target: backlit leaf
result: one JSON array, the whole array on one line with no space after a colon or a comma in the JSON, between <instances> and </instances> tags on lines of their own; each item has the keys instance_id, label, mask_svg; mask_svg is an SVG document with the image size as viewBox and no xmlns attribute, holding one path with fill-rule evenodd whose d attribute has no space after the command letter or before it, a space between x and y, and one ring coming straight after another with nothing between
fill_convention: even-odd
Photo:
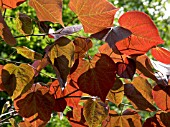
<instances>
[{"instance_id":1,"label":"backlit leaf","mask_svg":"<svg viewBox=\"0 0 170 127\"><path fill-rule=\"evenodd\" d=\"M35 9L37 16L40 21L49 21L55 23L60 23L63 27L64 25L62 19L62 0L30 0L29 3L29 5Z\"/></svg>"},{"instance_id":2,"label":"backlit leaf","mask_svg":"<svg viewBox=\"0 0 170 127\"><path fill-rule=\"evenodd\" d=\"M20 95L27 91L32 85L32 83L34 75L34 69L30 66L26 64L20 64L20 66L17 66L13 64L6 64L3 69L2 72L2 81L5 88L5 89L10 96L12 96L12 99L14 99L18 97Z\"/></svg>"},{"instance_id":3,"label":"backlit leaf","mask_svg":"<svg viewBox=\"0 0 170 127\"><path fill-rule=\"evenodd\" d=\"M14 46L16 44L16 40L13 36L10 30L7 25L2 16L2 14L0 11L0 35L4 40L5 42L11 46Z\"/></svg>"},{"instance_id":4,"label":"backlit leaf","mask_svg":"<svg viewBox=\"0 0 170 127\"><path fill-rule=\"evenodd\" d=\"M155 81L157 81L157 79L154 74L152 65L150 59L147 57L149 56L143 55L139 56L136 56L138 57L134 58L136 61L136 66L137 70L136 68L137 75L138 74L142 77L146 78L150 78Z\"/></svg>"},{"instance_id":5,"label":"backlit leaf","mask_svg":"<svg viewBox=\"0 0 170 127\"><path fill-rule=\"evenodd\" d=\"M73 80L73 81L77 82L78 85L81 91L89 94L93 96L99 96L103 102L105 99L110 89L113 87L115 79L116 73L116 66L112 59L108 56L104 54L96 54L93 58L93 59L89 61L89 62L85 60L79 59L79 64L76 70L72 73L71 77Z\"/></svg>"},{"instance_id":6,"label":"backlit leaf","mask_svg":"<svg viewBox=\"0 0 170 127\"><path fill-rule=\"evenodd\" d=\"M21 121L18 125L20 126L18 127L33 127L33 125L29 122L27 120L23 120L25 121Z\"/></svg>"},{"instance_id":7,"label":"backlit leaf","mask_svg":"<svg viewBox=\"0 0 170 127\"><path fill-rule=\"evenodd\" d=\"M20 32L25 35L27 34L31 34L33 29L32 25L32 21L30 17L23 13L19 13L17 16L16 23L16 27L19 31Z\"/></svg>"},{"instance_id":8,"label":"backlit leaf","mask_svg":"<svg viewBox=\"0 0 170 127\"><path fill-rule=\"evenodd\" d=\"M26 58L34 60L41 59L42 59L42 54L36 52L24 46L19 46L15 47L17 51L18 54L20 54Z\"/></svg>"},{"instance_id":9,"label":"backlit leaf","mask_svg":"<svg viewBox=\"0 0 170 127\"><path fill-rule=\"evenodd\" d=\"M153 103L151 103L145 98L144 97L132 84L125 84L124 87L125 96L127 96L127 97L130 101L132 103L133 107L139 110L154 111L156 111L156 108L151 104Z\"/></svg>"},{"instance_id":10,"label":"backlit leaf","mask_svg":"<svg viewBox=\"0 0 170 127\"><path fill-rule=\"evenodd\" d=\"M107 96L107 100L108 98L109 100L110 101L118 106L122 101L124 96L124 88L123 84L121 80L117 78L112 88L109 92Z\"/></svg>"},{"instance_id":11,"label":"backlit leaf","mask_svg":"<svg viewBox=\"0 0 170 127\"><path fill-rule=\"evenodd\" d=\"M78 18L82 24L85 32L88 33L95 33L100 31L106 28L107 27L111 27L113 24L114 16L118 9L111 4L111 3L106 0L92 0L94 1L88 0L70 0L69 6L72 11L75 12L78 17Z\"/></svg>"},{"instance_id":12,"label":"backlit leaf","mask_svg":"<svg viewBox=\"0 0 170 127\"><path fill-rule=\"evenodd\" d=\"M117 62L116 64L117 68L116 66L117 70L117 74L122 78L134 79L133 78L133 77L136 71L136 64L134 60L130 58L126 58L125 60L124 58L124 62Z\"/></svg>"},{"instance_id":13,"label":"backlit leaf","mask_svg":"<svg viewBox=\"0 0 170 127\"><path fill-rule=\"evenodd\" d=\"M108 109L107 105L104 103L100 101L96 100L89 99L84 105L83 114L87 123L89 126L90 127L96 127L101 124L103 120L107 117L109 109L108 111Z\"/></svg>"},{"instance_id":14,"label":"backlit leaf","mask_svg":"<svg viewBox=\"0 0 170 127\"><path fill-rule=\"evenodd\" d=\"M169 51L164 48L158 47L153 48L151 49L151 53L155 59L161 62L166 64L170 64L170 51Z\"/></svg>"},{"instance_id":15,"label":"backlit leaf","mask_svg":"<svg viewBox=\"0 0 170 127\"><path fill-rule=\"evenodd\" d=\"M139 114L135 111L131 109L126 109L123 113L122 115L117 114L114 110L110 110L108 118L102 123L102 127L142 127L141 118Z\"/></svg>"},{"instance_id":16,"label":"backlit leaf","mask_svg":"<svg viewBox=\"0 0 170 127\"><path fill-rule=\"evenodd\" d=\"M81 37L74 39L73 44L74 42L75 48L75 59L82 58L84 57L86 52L91 48L92 48L93 44L91 40L87 38L79 38Z\"/></svg>"},{"instance_id":17,"label":"backlit leaf","mask_svg":"<svg viewBox=\"0 0 170 127\"><path fill-rule=\"evenodd\" d=\"M129 37L123 40L116 43L117 48L121 51L120 52L128 55L137 54L143 54L145 53L154 46L158 45L159 44L163 44L163 40L160 37L157 29L153 22L149 16L142 12L134 11L130 11L132 12L127 12L125 13L120 17L118 23L119 21L120 26L131 31L132 33L133 34Z\"/></svg>"},{"instance_id":18,"label":"backlit leaf","mask_svg":"<svg viewBox=\"0 0 170 127\"><path fill-rule=\"evenodd\" d=\"M55 102L54 96L53 96L48 93L50 89L45 86L41 86L41 85L37 83L32 86L32 88L15 100L14 101L14 105L15 109L19 114L21 116L25 118L25 120L29 121L34 127L36 126L37 127L41 125L43 125L49 121L47 120L50 120L51 115Z\"/></svg>"},{"instance_id":19,"label":"backlit leaf","mask_svg":"<svg viewBox=\"0 0 170 127\"><path fill-rule=\"evenodd\" d=\"M6 8L9 9L15 8L27 0L1 0L0 3L0 7Z\"/></svg>"},{"instance_id":20,"label":"backlit leaf","mask_svg":"<svg viewBox=\"0 0 170 127\"><path fill-rule=\"evenodd\" d=\"M67 78L67 77L74 62L74 46L73 42L72 42L68 39L64 37L60 38L59 38L51 48L48 54L48 55L50 59L52 64L57 68L64 83L66 82Z\"/></svg>"},{"instance_id":21,"label":"backlit leaf","mask_svg":"<svg viewBox=\"0 0 170 127\"><path fill-rule=\"evenodd\" d=\"M145 79L139 76L137 77L135 77L132 82L133 86L137 89L136 90L140 92L141 94L149 103L154 104L152 93L152 87L150 83Z\"/></svg>"},{"instance_id":22,"label":"backlit leaf","mask_svg":"<svg viewBox=\"0 0 170 127\"><path fill-rule=\"evenodd\" d=\"M153 90L153 98L156 104L161 110L168 111L170 110L170 86L164 86L160 87L159 85L156 85Z\"/></svg>"}]
</instances>

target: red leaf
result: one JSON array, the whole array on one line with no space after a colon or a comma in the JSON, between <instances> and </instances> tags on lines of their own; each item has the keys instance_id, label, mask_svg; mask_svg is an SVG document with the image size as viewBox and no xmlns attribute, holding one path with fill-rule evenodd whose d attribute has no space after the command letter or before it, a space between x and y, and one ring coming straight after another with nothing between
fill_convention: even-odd
<instances>
[{"instance_id":1,"label":"red leaf","mask_svg":"<svg viewBox=\"0 0 170 127\"><path fill-rule=\"evenodd\" d=\"M167 50L163 48L159 47L156 47L151 49L151 53L155 59L161 62L166 64L170 64L170 51Z\"/></svg>"},{"instance_id":2,"label":"red leaf","mask_svg":"<svg viewBox=\"0 0 170 127\"><path fill-rule=\"evenodd\" d=\"M34 126L39 126L43 124L48 122L50 119L51 115L55 102L55 98L51 95L49 93L49 88L45 87L46 86L42 86L39 84L34 84L32 87L32 88L22 95L15 100L14 101L14 106L16 110L19 114L19 115L23 117L28 121Z\"/></svg>"},{"instance_id":3,"label":"red leaf","mask_svg":"<svg viewBox=\"0 0 170 127\"><path fill-rule=\"evenodd\" d=\"M74 108L75 106L76 108L78 104L82 95L82 93L72 81L69 81L71 82L67 84L66 87L63 92L63 96L65 96L69 94L71 94L68 96L74 96L72 97L65 98L66 102L67 102L67 106L70 106Z\"/></svg>"},{"instance_id":4,"label":"red leaf","mask_svg":"<svg viewBox=\"0 0 170 127\"><path fill-rule=\"evenodd\" d=\"M0 0L0 7L6 8L9 9L15 8L27 0Z\"/></svg>"},{"instance_id":5,"label":"red leaf","mask_svg":"<svg viewBox=\"0 0 170 127\"><path fill-rule=\"evenodd\" d=\"M170 86L161 86L161 87L158 85L156 85L153 90L152 93L153 91L153 98L157 106L162 110L166 111L170 111Z\"/></svg>"},{"instance_id":6,"label":"red leaf","mask_svg":"<svg viewBox=\"0 0 170 127\"><path fill-rule=\"evenodd\" d=\"M135 73L136 69L136 64L134 60L129 58L127 58L123 61L125 62L120 62L116 63L117 73L121 78L127 78L132 80L133 77Z\"/></svg>"},{"instance_id":7,"label":"red leaf","mask_svg":"<svg viewBox=\"0 0 170 127\"><path fill-rule=\"evenodd\" d=\"M115 13L116 13L118 9L115 8L111 3L106 0L92 0L94 1L88 0L70 0L69 6L72 11L75 12L78 17L78 18L82 24L85 32L88 33L95 33L100 31L106 28L107 27L111 27L113 23Z\"/></svg>"},{"instance_id":8,"label":"red leaf","mask_svg":"<svg viewBox=\"0 0 170 127\"><path fill-rule=\"evenodd\" d=\"M5 91L4 85L2 83L2 76L1 78L2 74L3 65L0 65L0 91Z\"/></svg>"},{"instance_id":9,"label":"red leaf","mask_svg":"<svg viewBox=\"0 0 170 127\"><path fill-rule=\"evenodd\" d=\"M142 12L135 11L131 11L124 14L119 18L119 22L120 26L131 31L132 33L133 34L129 37L123 40L116 43L117 48L121 51L120 52L128 55L137 54L143 54L153 47L159 44L163 44L163 40L160 37L157 29L153 22L149 16Z\"/></svg>"},{"instance_id":10,"label":"red leaf","mask_svg":"<svg viewBox=\"0 0 170 127\"><path fill-rule=\"evenodd\" d=\"M96 54L93 59L89 61L90 62L81 59L79 60L79 64L77 68L74 73L72 73L71 77L73 80L73 81L77 82L78 85L81 91L89 94L93 96L99 96L103 102L105 99L109 91L112 87L114 84L116 73L116 68L115 64L112 59L108 56L104 54Z\"/></svg>"}]
</instances>

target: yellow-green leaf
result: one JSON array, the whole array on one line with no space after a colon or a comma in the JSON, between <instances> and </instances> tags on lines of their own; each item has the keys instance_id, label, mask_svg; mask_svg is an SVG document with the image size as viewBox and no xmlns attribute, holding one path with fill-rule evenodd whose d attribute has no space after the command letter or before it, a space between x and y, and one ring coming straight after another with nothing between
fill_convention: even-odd
<instances>
[{"instance_id":1,"label":"yellow-green leaf","mask_svg":"<svg viewBox=\"0 0 170 127\"><path fill-rule=\"evenodd\" d=\"M19 47L15 47L17 51L18 54L20 54L26 58L34 60L40 59L41 61L42 57L42 54L36 52L24 46L17 46Z\"/></svg>"},{"instance_id":2,"label":"yellow-green leaf","mask_svg":"<svg viewBox=\"0 0 170 127\"><path fill-rule=\"evenodd\" d=\"M3 69L2 72L2 81L6 91L7 91L7 92L12 98L13 99L17 98L20 95L28 90L32 85L32 83L34 75L34 69L30 66L26 64L20 64L20 66L17 66L13 64L6 64Z\"/></svg>"},{"instance_id":3,"label":"yellow-green leaf","mask_svg":"<svg viewBox=\"0 0 170 127\"><path fill-rule=\"evenodd\" d=\"M17 14L16 23L16 27L18 30L20 32L25 35L30 34L31 34L33 29L32 25L32 21L30 17L25 14L21 13L19 13Z\"/></svg>"},{"instance_id":4,"label":"yellow-green leaf","mask_svg":"<svg viewBox=\"0 0 170 127\"><path fill-rule=\"evenodd\" d=\"M90 127L96 127L101 124L102 121L107 117L108 113L108 108L106 104L102 102L103 101L89 99L85 104L84 107L83 114L87 123L89 126Z\"/></svg>"}]
</instances>

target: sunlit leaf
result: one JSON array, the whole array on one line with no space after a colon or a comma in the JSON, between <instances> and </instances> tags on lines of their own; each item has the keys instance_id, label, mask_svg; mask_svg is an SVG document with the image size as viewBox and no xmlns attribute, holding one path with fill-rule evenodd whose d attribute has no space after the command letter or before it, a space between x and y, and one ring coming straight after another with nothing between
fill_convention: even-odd
<instances>
[{"instance_id":1,"label":"sunlit leaf","mask_svg":"<svg viewBox=\"0 0 170 127\"><path fill-rule=\"evenodd\" d=\"M19 122L18 126L19 124L19 127L33 127L33 125L29 122L26 120Z\"/></svg>"},{"instance_id":2,"label":"sunlit leaf","mask_svg":"<svg viewBox=\"0 0 170 127\"><path fill-rule=\"evenodd\" d=\"M128 55L137 54L144 54L150 49L154 46L155 46L159 44L163 44L163 40L160 37L157 29L150 17L146 14L142 12L136 11L131 11L125 13L120 17L118 23L119 21L120 26L131 31L132 33L133 34L129 37L123 40L116 43L117 48L121 51L120 52Z\"/></svg>"},{"instance_id":3,"label":"sunlit leaf","mask_svg":"<svg viewBox=\"0 0 170 127\"><path fill-rule=\"evenodd\" d=\"M108 118L102 123L102 127L142 127L141 118L139 114L135 111L131 109L126 109L123 113L122 115L117 114L114 110L110 110Z\"/></svg>"},{"instance_id":4,"label":"sunlit leaf","mask_svg":"<svg viewBox=\"0 0 170 127\"><path fill-rule=\"evenodd\" d=\"M153 103L151 103L145 98L144 97L132 84L125 84L124 87L125 96L127 96L127 97L130 101L132 103L133 107L139 110L150 111L156 111L156 108L151 104Z\"/></svg>"},{"instance_id":5,"label":"sunlit leaf","mask_svg":"<svg viewBox=\"0 0 170 127\"><path fill-rule=\"evenodd\" d=\"M24 46L18 46L14 48L16 49L18 54L20 54L26 58L34 60L41 59L42 59L42 54L36 52L31 49L28 48Z\"/></svg>"},{"instance_id":6,"label":"sunlit leaf","mask_svg":"<svg viewBox=\"0 0 170 127\"><path fill-rule=\"evenodd\" d=\"M11 46L13 46L17 43L15 38L13 36L10 30L7 25L2 16L2 14L0 11L0 35L4 40L5 42Z\"/></svg>"},{"instance_id":7,"label":"sunlit leaf","mask_svg":"<svg viewBox=\"0 0 170 127\"><path fill-rule=\"evenodd\" d=\"M156 47L151 49L151 53L155 59L161 62L166 64L170 64L170 51L167 50L167 49L159 47Z\"/></svg>"},{"instance_id":8,"label":"sunlit leaf","mask_svg":"<svg viewBox=\"0 0 170 127\"><path fill-rule=\"evenodd\" d=\"M17 13L16 26L16 27L19 31L20 32L25 35L27 34L31 34L33 29L32 25L32 21L30 17L23 13L19 13L18 15Z\"/></svg>"},{"instance_id":9,"label":"sunlit leaf","mask_svg":"<svg viewBox=\"0 0 170 127\"><path fill-rule=\"evenodd\" d=\"M108 106L104 103L100 101L96 100L89 99L84 105L83 113L86 121L87 121L87 124L91 127L96 127L101 124L103 120L107 117L108 113L109 109L108 111Z\"/></svg>"},{"instance_id":10,"label":"sunlit leaf","mask_svg":"<svg viewBox=\"0 0 170 127\"><path fill-rule=\"evenodd\" d=\"M143 55L139 56L138 56L134 58L136 61L136 69L137 67L136 71L140 76L146 78L150 78L155 81L157 81L157 79L154 74L152 65L150 59L147 57L149 56Z\"/></svg>"},{"instance_id":11,"label":"sunlit leaf","mask_svg":"<svg viewBox=\"0 0 170 127\"><path fill-rule=\"evenodd\" d=\"M0 3L0 7L7 8L7 9L11 9L15 8L27 0L1 0Z\"/></svg>"},{"instance_id":12,"label":"sunlit leaf","mask_svg":"<svg viewBox=\"0 0 170 127\"><path fill-rule=\"evenodd\" d=\"M108 98L109 100L110 101L118 106L122 101L124 96L124 88L123 84L121 80L117 78L112 88L109 92L107 96L107 100Z\"/></svg>"},{"instance_id":13,"label":"sunlit leaf","mask_svg":"<svg viewBox=\"0 0 170 127\"><path fill-rule=\"evenodd\" d=\"M25 120L29 121L32 125L37 127L38 126L43 125L48 122L49 119L50 121L51 114L55 103L55 99L54 96L53 96L48 93L50 89L45 86L41 86L41 85L37 83L32 86L32 88L15 100L14 101L14 105L15 109L19 114L21 116L25 118Z\"/></svg>"},{"instance_id":14,"label":"sunlit leaf","mask_svg":"<svg viewBox=\"0 0 170 127\"><path fill-rule=\"evenodd\" d=\"M149 103L154 104L152 93L152 87L150 83L145 79L139 76L137 77L135 77L132 81L133 86L137 89L136 90L140 92L141 94Z\"/></svg>"},{"instance_id":15,"label":"sunlit leaf","mask_svg":"<svg viewBox=\"0 0 170 127\"><path fill-rule=\"evenodd\" d=\"M153 98L156 104L161 110L168 111L170 110L170 86L164 86L160 87L159 85L156 85L153 90Z\"/></svg>"},{"instance_id":16,"label":"sunlit leaf","mask_svg":"<svg viewBox=\"0 0 170 127\"><path fill-rule=\"evenodd\" d=\"M74 41L73 42L75 46L75 59L82 58L84 57L86 52L91 48L92 48L93 44L91 40L87 38L82 38L81 37L74 39Z\"/></svg>"},{"instance_id":17,"label":"sunlit leaf","mask_svg":"<svg viewBox=\"0 0 170 127\"><path fill-rule=\"evenodd\" d=\"M32 83L34 75L34 70L30 65L24 64L20 64L20 66L17 66L13 64L6 64L3 69L2 72L2 81L5 88L5 89L10 96L12 96L12 99L14 99L18 97L20 95L27 91L32 85Z\"/></svg>"},{"instance_id":18,"label":"sunlit leaf","mask_svg":"<svg viewBox=\"0 0 170 127\"><path fill-rule=\"evenodd\" d=\"M81 91L89 94L93 96L99 96L103 102L105 99L110 89L113 87L115 79L116 73L116 66L112 59L108 56L104 54L96 54L93 58L93 59L89 61L89 62L85 60L79 59L79 64L76 70L72 73L71 77L73 80L73 81L77 82L78 85Z\"/></svg>"},{"instance_id":19,"label":"sunlit leaf","mask_svg":"<svg viewBox=\"0 0 170 127\"><path fill-rule=\"evenodd\" d=\"M88 0L70 0L69 6L72 11L75 12L78 17L78 18L82 24L85 32L88 33L95 33L100 31L106 28L107 27L111 27L113 24L114 16L118 9L111 4L111 3L106 0L92 0L94 1Z\"/></svg>"},{"instance_id":20,"label":"sunlit leaf","mask_svg":"<svg viewBox=\"0 0 170 127\"><path fill-rule=\"evenodd\" d=\"M51 1L47 0L30 0L29 3L29 5L35 9L37 16L40 21L49 21L55 23L60 23L63 27L64 25L62 19L62 0L49 0Z\"/></svg>"},{"instance_id":21,"label":"sunlit leaf","mask_svg":"<svg viewBox=\"0 0 170 127\"><path fill-rule=\"evenodd\" d=\"M136 64L134 60L130 58L126 58L125 60L124 58L124 62L118 62L116 63L117 73L121 78L124 78L133 79L133 77L136 71Z\"/></svg>"},{"instance_id":22,"label":"sunlit leaf","mask_svg":"<svg viewBox=\"0 0 170 127\"><path fill-rule=\"evenodd\" d=\"M57 68L64 83L66 82L67 78L67 77L74 62L74 46L73 42L72 42L67 38L63 37L59 39L55 42L55 43L51 48L48 54L48 55L50 59L52 64Z\"/></svg>"}]
</instances>

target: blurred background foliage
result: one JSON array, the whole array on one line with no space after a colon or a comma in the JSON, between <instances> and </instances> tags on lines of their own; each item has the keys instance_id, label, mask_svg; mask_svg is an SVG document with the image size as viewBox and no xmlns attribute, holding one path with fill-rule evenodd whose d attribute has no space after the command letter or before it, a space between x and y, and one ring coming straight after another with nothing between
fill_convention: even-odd
<instances>
[{"instance_id":1,"label":"blurred background foliage","mask_svg":"<svg viewBox=\"0 0 170 127\"><path fill-rule=\"evenodd\" d=\"M116 13L114 24L117 25L118 17L125 12L135 10L141 11L146 13L152 18L158 29L162 38L165 42L165 47L169 49L170 49L170 15L166 10L167 4L168 6L168 1L164 0L109 0L110 2L114 4L115 7L120 8L117 14ZM22 34L17 30L16 19L17 15L19 12L27 14L28 16L32 18L33 22L33 26L34 32L33 34L40 34L40 32L36 23L37 19L34 9L29 6L28 5L28 1L27 1L15 9L11 10L6 10L5 15L5 20L12 32L15 37L22 36ZM45 53L44 49L48 45L54 42L54 40L49 38L47 35L47 37L39 36L32 36L28 38L22 37L16 38L18 43L17 46L25 46L31 49L44 55ZM0 44L0 64L4 65L8 62L2 59L8 59L12 61L16 61L20 62L29 63L31 64L34 61L29 60L18 54L17 54L15 49L9 46L4 42L1 39ZM63 0L63 20L65 25L72 25L79 24L79 23L78 19L75 19L75 15L68 7L69 0ZM64 116L64 120L60 120L58 116L54 113L53 116L49 122L47 126L50 127L68 127L70 126L66 118ZM125 97L122 103L119 107L117 107L113 104L109 104L111 105L111 109L115 109L117 112L121 113L121 110L123 110L127 108L132 108L131 104L129 102ZM0 92L0 111L1 111L4 104L8 99L12 104L12 102L8 96L5 92ZM98 50L98 48L103 42L95 40L93 40L93 47L89 52L90 55L94 55ZM37 77L36 81L40 81L46 83L52 80L48 77L42 74L39 74L41 75ZM43 73L45 73L50 76L54 76L53 69L49 66L43 70ZM154 113L142 112L140 114L142 117L142 121L151 116L155 114ZM57 24L53 24L48 22L46 23L51 26L54 30L61 28L61 25ZM77 35L85 36L89 36L89 34L85 34L82 30L79 33L74 36L69 36L70 39L74 39ZM21 118L17 117L15 118L17 122L21 120ZM4 124L1 126L8 126L12 126L9 124Z\"/></svg>"}]
</instances>

